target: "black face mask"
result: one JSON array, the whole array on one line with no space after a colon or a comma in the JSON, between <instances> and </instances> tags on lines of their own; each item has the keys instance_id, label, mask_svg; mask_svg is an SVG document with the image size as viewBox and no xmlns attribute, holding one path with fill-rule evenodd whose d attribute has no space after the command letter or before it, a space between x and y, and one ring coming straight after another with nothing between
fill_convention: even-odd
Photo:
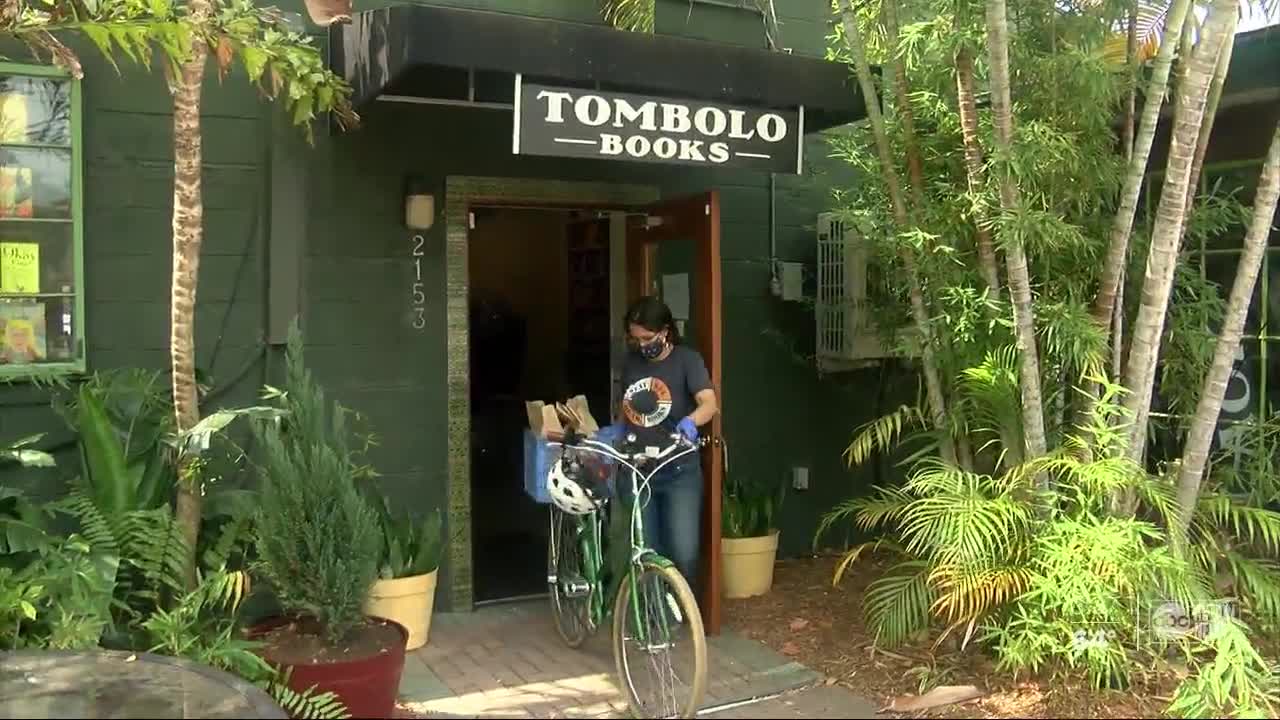
<instances>
[{"instance_id":1,"label":"black face mask","mask_svg":"<svg viewBox=\"0 0 1280 720\"><path fill-rule=\"evenodd\" d=\"M659 336L655 338L648 343L642 344L638 344L636 348L639 355L646 360L652 360L656 359L662 355L666 348L666 337Z\"/></svg>"}]
</instances>

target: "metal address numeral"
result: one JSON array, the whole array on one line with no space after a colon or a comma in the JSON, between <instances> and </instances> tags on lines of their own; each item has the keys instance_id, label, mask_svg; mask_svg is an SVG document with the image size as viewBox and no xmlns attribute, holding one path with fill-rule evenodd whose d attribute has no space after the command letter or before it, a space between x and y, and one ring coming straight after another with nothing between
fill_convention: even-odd
<instances>
[{"instance_id":1,"label":"metal address numeral","mask_svg":"<svg viewBox=\"0 0 1280 720\"><path fill-rule=\"evenodd\" d=\"M413 316L412 324L415 329L424 329L426 324L425 315L425 293L423 287L421 269L421 259L423 255L423 246L425 241L423 235L414 235L412 239L413 245L412 254L414 263L415 279L412 285L411 293Z\"/></svg>"}]
</instances>

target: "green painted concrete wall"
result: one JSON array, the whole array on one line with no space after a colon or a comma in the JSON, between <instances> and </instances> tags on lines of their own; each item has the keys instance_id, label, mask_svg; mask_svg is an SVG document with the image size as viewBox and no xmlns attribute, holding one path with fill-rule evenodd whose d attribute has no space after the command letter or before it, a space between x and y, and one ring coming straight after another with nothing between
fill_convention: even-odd
<instances>
[{"instance_id":1,"label":"green painted concrete wall","mask_svg":"<svg viewBox=\"0 0 1280 720\"><path fill-rule=\"evenodd\" d=\"M732 470L786 480L793 465L811 468L811 490L789 495L782 521L784 555L807 551L818 515L852 492L863 492L875 473L843 469L839 457L852 429L897 395L914 398L915 380L907 374L870 370L821 380L812 363L814 317L808 307L785 304L769 295L769 181L765 175L509 156L509 113L378 103L364 110L363 128L341 137L318 136L314 149L278 132L274 111L235 75L220 84L212 72L204 96L206 229L197 320L199 362L221 389L210 405L247 404L272 373L281 348L265 346L273 239L303 230L306 252L301 265L301 305L310 363L337 399L367 415L380 438L374 457L386 490L407 506L424 510L444 503L446 458L443 224L427 232L423 262L427 327L416 331L410 325L411 242L402 225L402 183L409 172L429 177L440 199L448 175L487 175L651 184L667 195L717 188L721 193L724 289L724 411ZM170 103L160 75L128 70L123 78L86 51L85 117L86 273L89 364L94 369L128 366L166 369L172 163ZM839 169L817 136L806 149L811 174L802 178L778 176L775 227L779 259L814 263L814 224ZM665 0L659 5L659 30L763 47L759 15ZM22 385L0 389L0 439L49 429L51 444L67 440L42 391ZM819 0L778 0L783 46L820 55L826 29ZM455 4L594 22L594 3L493 1ZM74 456L65 455L60 475L74 471ZM297 206L294 221L281 209L286 201ZM46 490L57 486L42 475L33 481Z\"/></svg>"}]
</instances>

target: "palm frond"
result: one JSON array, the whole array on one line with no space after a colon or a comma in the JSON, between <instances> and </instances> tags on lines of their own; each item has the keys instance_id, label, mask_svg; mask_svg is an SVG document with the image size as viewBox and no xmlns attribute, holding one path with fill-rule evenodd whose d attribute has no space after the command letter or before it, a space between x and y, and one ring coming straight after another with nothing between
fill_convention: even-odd
<instances>
[{"instance_id":1,"label":"palm frond","mask_svg":"<svg viewBox=\"0 0 1280 720\"><path fill-rule=\"evenodd\" d=\"M972 622L979 619L993 608L999 607L1019 596L1031 585L1031 572L1029 568L1016 566L977 569L959 564L949 563L939 565L930 572L929 581L939 594L931 607L932 612L952 623L952 627Z\"/></svg>"},{"instance_id":2,"label":"palm frond","mask_svg":"<svg viewBox=\"0 0 1280 720\"><path fill-rule=\"evenodd\" d=\"M897 565L887 574L868 585L865 597L869 625L873 631L875 644L898 645L913 633L927 627L929 620L929 608L933 601L933 592L928 583L929 564L921 560L910 560Z\"/></svg>"},{"instance_id":3,"label":"palm frond","mask_svg":"<svg viewBox=\"0 0 1280 720\"><path fill-rule=\"evenodd\" d=\"M1150 2L1150 0L1138 0L1137 5L1136 30L1136 58L1139 63L1144 62L1156 55L1162 42L1168 15L1172 7L1172 2ZM1104 57L1107 61L1119 64L1125 63L1127 56L1127 18L1125 18L1125 26L1117 33L1109 38L1104 48ZM1188 12L1188 19L1194 18L1194 13Z\"/></svg>"},{"instance_id":4,"label":"palm frond","mask_svg":"<svg viewBox=\"0 0 1280 720\"><path fill-rule=\"evenodd\" d=\"M1280 512L1241 503L1229 496L1215 493L1208 493L1202 495L1197 505L1195 522L1208 525L1234 534L1240 541L1255 545L1272 554L1280 554Z\"/></svg>"},{"instance_id":5,"label":"palm frond","mask_svg":"<svg viewBox=\"0 0 1280 720\"><path fill-rule=\"evenodd\" d=\"M601 0L601 9L602 17L612 26L620 30L636 32L653 33L656 14L656 0Z\"/></svg>"},{"instance_id":6,"label":"palm frond","mask_svg":"<svg viewBox=\"0 0 1280 720\"><path fill-rule=\"evenodd\" d=\"M1244 592L1238 593L1246 598L1256 615L1271 621L1280 620L1280 563L1269 559L1251 558L1234 551L1230 551L1224 554L1224 558L1239 589Z\"/></svg>"},{"instance_id":7,"label":"palm frond","mask_svg":"<svg viewBox=\"0 0 1280 720\"><path fill-rule=\"evenodd\" d=\"M850 467L863 464L875 453L888 452L900 441L905 431L914 428L923 428L926 424L925 417L918 406L902 405L896 410L880 418L867 422L858 429L853 440L844 452L844 459Z\"/></svg>"}]
</instances>

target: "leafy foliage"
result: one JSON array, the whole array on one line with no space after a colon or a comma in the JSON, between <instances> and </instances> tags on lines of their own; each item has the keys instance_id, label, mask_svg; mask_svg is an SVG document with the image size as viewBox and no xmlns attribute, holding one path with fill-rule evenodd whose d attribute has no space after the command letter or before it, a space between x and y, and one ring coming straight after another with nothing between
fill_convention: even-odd
<instances>
[{"instance_id":1,"label":"leafy foliage","mask_svg":"<svg viewBox=\"0 0 1280 720\"><path fill-rule=\"evenodd\" d=\"M656 10L656 0L601 0L601 10L602 16L609 24L618 29L627 31L652 33L654 29Z\"/></svg>"},{"instance_id":2,"label":"leafy foliage","mask_svg":"<svg viewBox=\"0 0 1280 720\"><path fill-rule=\"evenodd\" d=\"M288 417L255 423L255 433L265 457L258 473L261 481L260 509L255 521L256 569L267 579L287 612L310 616L320 623L330 641L337 641L364 621L362 607L378 571L381 540L378 516L356 487L361 470L353 458L353 435L346 423L347 410L335 402L331 412L326 396L303 364L301 336L295 327L290 339L287 364L287 389L277 397Z\"/></svg>"},{"instance_id":3,"label":"leafy foliage","mask_svg":"<svg viewBox=\"0 0 1280 720\"><path fill-rule=\"evenodd\" d=\"M1229 717L1246 717L1257 718L1274 717L1280 706L1280 678L1249 640L1247 627L1234 618L1226 617L1212 624L1209 634L1195 649L1197 671L1189 680L1180 686L1168 710L1172 716L1188 718Z\"/></svg>"},{"instance_id":4,"label":"leafy foliage","mask_svg":"<svg viewBox=\"0 0 1280 720\"><path fill-rule=\"evenodd\" d=\"M780 483L770 483L757 480L746 480L730 478L723 485L722 510L722 536L729 538L748 538L765 536L777 529L775 519L785 499L785 486Z\"/></svg>"},{"instance_id":5,"label":"leafy foliage","mask_svg":"<svg viewBox=\"0 0 1280 720\"><path fill-rule=\"evenodd\" d=\"M429 573L438 569L443 542L442 527L442 514L439 509L433 511L422 521L417 521L407 512L398 513L392 510L390 499L384 495L370 501L377 512L382 535L382 540L378 576L382 579L401 578Z\"/></svg>"},{"instance_id":6,"label":"leafy foliage","mask_svg":"<svg viewBox=\"0 0 1280 720\"><path fill-rule=\"evenodd\" d=\"M292 718L336 719L351 717L334 692L319 693L312 688L300 693L288 687L288 677L266 662L258 651L259 642L242 637L234 621L249 581L247 575L241 571L218 570L205 576L195 589L181 597L171 609L158 609L142 623L149 636L150 651L185 658L232 673L264 688Z\"/></svg>"},{"instance_id":7,"label":"leafy foliage","mask_svg":"<svg viewBox=\"0 0 1280 720\"><path fill-rule=\"evenodd\" d=\"M45 545L31 561L16 569L0 565L0 629L0 649L31 647L62 649L82 649L96 647L111 622L111 603L118 567L118 559L112 555L95 551L83 537L73 536Z\"/></svg>"},{"instance_id":8,"label":"leafy foliage","mask_svg":"<svg viewBox=\"0 0 1280 720\"><path fill-rule=\"evenodd\" d=\"M259 6L251 0L214 0L214 10L206 20L195 17L183 3L167 0L52 0L22 5L21 11L0 17L0 31L23 40L38 57L42 53L77 77L83 75L79 58L58 36L74 32L86 36L118 70L118 56L150 68L157 48L163 57L166 74L175 78L183 61L188 57L195 42L207 43L223 78L238 59L249 80L271 98L281 100L295 125L302 127L309 141L313 139L312 123L318 114L331 113L343 128L354 126L359 120L350 103L351 86L327 68L321 52L307 34L286 27L283 14L275 7Z\"/></svg>"}]
</instances>

